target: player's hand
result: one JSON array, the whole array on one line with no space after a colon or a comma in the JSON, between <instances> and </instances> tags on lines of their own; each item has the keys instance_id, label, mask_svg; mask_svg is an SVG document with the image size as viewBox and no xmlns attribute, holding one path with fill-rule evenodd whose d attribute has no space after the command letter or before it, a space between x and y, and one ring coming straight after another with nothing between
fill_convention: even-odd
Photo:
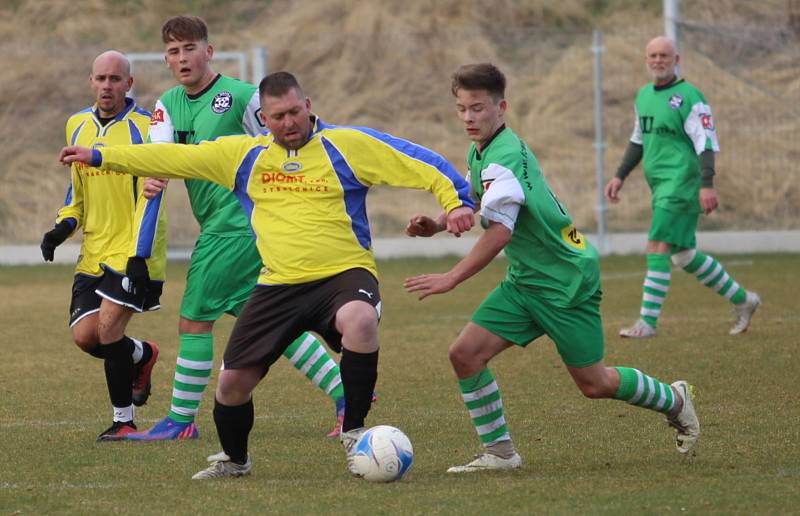
<instances>
[{"instance_id":1,"label":"player's hand","mask_svg":"<svg viewBox=\"0 0 800 516\"><path fill-rule=\"evenodd\" d=\"M700 188L700 203L701 207L706 215L707 215L714 211L718 206L718 199L716 191L714 188Z\"/></svg>"},{"instance_id":2,"label":"player's hand","mask_svg":"<svg viewBox=\"0 0 800 516\"><path fill-rule=\"evenodd\" d=\"M74 162L78 162L86 164L91 164L92 160L92 149L86 147L76 146L68 146L61 149L59 156L59 161L66 166L70 165Z\"/></svg>"},{"instance_id":3,"label":"player's hand","mask_svg":"<svg viewBox=\"0 0 800 516\"><path fill-rule=\"evenodd\" d=\"M607 183L604 189L604 194L606 198L613 203L619 202L619 192L621 189L623 184L622 180L617 177L614 177Z\"/></svg>"},{"instance_id":4,"label":"player's hand","mask_svg":"<svg viewBox=\"0 0 800 516\"><path fill-rule=\"evenodd\" d=\"M142 291L146 290L149 286L150 278L148 269L146 259L138 256L133 256L128 259L126 270L126 275L132 286L133 292L137 290Z\"/></svg>"},{"instance_id":5,"label":"player's hand","mask_svg":"<svg viewBox=\"0 0 800 516\"><path fill-rule=\"evenodd\" d=\"M55 227L44 235L40 247L43 258L46 262L52 262L54 259L54 254L55 248L63 243L73 230L73 226L66 220L63 220L54 226Z\"/></svg>"},{"instance_id":6,"label":"player's hand","mask_svg":"<svg viewBox=\"0 0 800 516\"><path fill-rule=\"evenodd\" d=\"M418 300L422 300L430 295L444 293L453 289L458 284L446 273L444 274L426 274L407 278L404 282L404 288L410 293L419 292Z\"/></svg>"},{"instance_id":7,"label":"player's hand","mask_svg":"<svg viewBox=\"0 0 800 516\"><path fill-rule=\"evenodd\" d=\"M446 223L447 231L459 238L459 236L473 227L475 223L475 219L473 209L467 206L462 206L452 210L447 214Z\"/></svg>"},{"instance_id":8,"label":"player's hand","mask_svg":"<svg viewBox=\"0 0 800 516\"><path fill-rule=\"evenodd\" d=\"M416 215L411 218L405 230L406 235L412 237L430 237L445 229L445 228L439 226L439 224L436 220L424 215Z\"/></svg>"},{"instance_id":9,"label":"player's hand","mask_svg":"<svg viewBox=\"0 0 800 516\"><path fill-rule=\"evenodd\" d=\"M165 178L146 178L144 182L143 190L143 194L145 198L149 199L153 199L155 197L166 188L169 180Z\"/></svg>"}]
</instances>

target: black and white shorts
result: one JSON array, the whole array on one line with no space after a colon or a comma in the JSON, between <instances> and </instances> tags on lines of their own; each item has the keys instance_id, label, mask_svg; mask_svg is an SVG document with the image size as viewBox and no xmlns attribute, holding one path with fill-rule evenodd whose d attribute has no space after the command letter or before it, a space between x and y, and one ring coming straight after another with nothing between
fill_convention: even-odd
<instances>
[{"instance_id":1,"label":"black and white shorts","mask_svg":"<svg viewBox=\"0 0 800 516\"><path fill-rule=\"evenodd\" d=\"M93 313L99 312L102 299L105 298L117 304L128 307L138 312L157 310L160 308L160 297L163 287L163 281L150 281L149 287L146 292L129 292L129 279L124 275L104 266L104 274L100 276L92 276L80 273L75 275L72 290L72 297L70 307L69 326L72 327L85 317Z\"/></svg>"},{"instance_id":2,"label":"black and white shorts","mask_svg":"<svg viewBox=\"0 0 800 516\"><path fill-rule=\"evenodd\" d=\"M381 302L377 279L366 269L354 268L328 278L307 283L291 285L257 285L236 322L224 353L223 368L232 369L264 365L268 367L280 357L289 345L305 331L313 331L321 336L332 350L340 352L342 347L341 340L342 336L335 327L336 312L346 303L358 300L367 302L374 307L380 320Z\"/></svg>"}]
</instances>

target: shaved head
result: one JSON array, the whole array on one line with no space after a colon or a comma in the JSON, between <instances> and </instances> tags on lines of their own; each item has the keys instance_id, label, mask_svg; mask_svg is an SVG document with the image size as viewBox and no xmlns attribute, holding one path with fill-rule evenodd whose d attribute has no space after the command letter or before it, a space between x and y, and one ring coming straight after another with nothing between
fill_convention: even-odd
<instances>
[{"instance_id":1,"label":"shaved head","mask_svg":"<svg viewBox=\"0 0 800 516\"><path fill-rule=\"evenodd\" d=\"M647 44L646 49L646 55L655 50L664 51L668 52L674 55L676 52L675 50L676 46L673 40L665 36L659 36L654 38Z\"/></svg>"},{"instance_id":2,"label":"shaved head","mask_svg":"<svg viewBox=\"0 0 800 516\"><path fill-rule=\"evenodd\" d=\"M113 66L123 73L125 77L130 77L130 62L124 54L115 50L109 50L102 53L95 58L92 68L93 72L99 67L105 65L109 65Z\"/></svg>"},{"instance_id":3,"label":"shaved head","mask_svg":"<svg viewBox=\"0 0 800 516\"><path fill-rule=\"evenodd\" d=\"M661 86L671 83L676 77L676 70L680 57L676 52L676 46L673 40L664 36L658 36L650 41L647 45L645 51L645 60L648 71L653 79L655 86Z\"/></svg>"},{"instance_id":4,"label":"shaved head","mask_svg":"<svg viewBox=\"0 0 800 516\"><path fill-rule=\"evenodd\" d=\"M114 50L109 50L97 56L93 63L92 70L89 78L90 86L95 97L98 115L105 118L114 116L122 111L126 106L126 95L133 83L133 79L130 73L130 62L124 54Z\"/></svg>"}]
</instances>

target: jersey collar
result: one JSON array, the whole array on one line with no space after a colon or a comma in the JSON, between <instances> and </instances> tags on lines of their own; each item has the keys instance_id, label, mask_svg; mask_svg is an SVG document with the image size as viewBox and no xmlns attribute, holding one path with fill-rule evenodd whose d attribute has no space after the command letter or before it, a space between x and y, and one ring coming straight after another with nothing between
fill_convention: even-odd
<instances>
[{"instance_id":1,"label":"jersey collar","mask_svg":"<svg viewBox=\"0 0 800 516\"><path fill-rule=\"evenodd\" d=\"M135 104L132 98L126 97L125 100L126 106L116 115L112 119L113 122L117 122L125 118L129 112L130 112L135 108ZM95 118L99 121L101 118L98 111L97 104L95 104L92 109L92 112Z\"/></svg>"},{"instance_id":2,"label":"jersey collar","mask_svg":"<svg viewBox=\"0 0 800 516\"><path fill-rule=\"evenodd\" d=\"M487 141L483 148L484 152L490 146L493 141L502 131L506 129L506 125L502 124L498 129ZM475 147L476 151L476 157L479 161L481 158L481 152L476 143Z\"/></svg>"},{"instance_id":3,"label":"jersey collar","mask_svg":"<svg viewBox=\"0 0 800 516\"><path fill-rule=\"evenodd\" d=\"M211 89L219 80L222 76L219 72L214 79L202 90L200 92L193 94L186 94L188 99L195 100L201 97Z\"/></svg>"},{"instance_id":4,"label":"jersey collar","mask_svg":"<svg viewBox=\"0 0 800 516\"><path fill-rule=\"evenodd\" d=\"M664 85L659 86L655 86L655 83L653 86L654 91L660 91L668 89L681 83L684 82L684 78L679 78L676 76L674 76L672 81Z\"/></svg>"}]
</instances>

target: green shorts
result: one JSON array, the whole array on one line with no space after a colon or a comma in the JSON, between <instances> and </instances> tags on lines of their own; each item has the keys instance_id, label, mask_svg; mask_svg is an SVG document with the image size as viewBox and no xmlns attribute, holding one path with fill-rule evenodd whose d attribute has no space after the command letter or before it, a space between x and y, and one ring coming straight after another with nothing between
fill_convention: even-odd
<instances>
[{"instance_id":1,"label":"green shorts","mask_svg":"<svg viewBox=\"0 0 800 516\"><path fill-rule=\"evenodd\" d=\"M600 303L602 294L599 289L587 300L572 308L559 308L545 302L525 287L519 287L504 279L487 297L472 316L472 322L501 337L519 346L524 347L533 340L545 334L553 340L564 363L571 367L586 367L601 361L604 355L604 337L600 312Z\"/></svg>"},{"instance_id":2,"label":"green shorts","mask_svg":"<svg viewBox=\"0 0 800 516\"><path fill-rule=\"evenodd\" d=\"M653 214L651 225L648 236L648 240L665 242L673 245L673 251L686 248L696 248L696 232L699 216L699 214L693 213L680 213L666 210L655 206Z\"/></svg>"},{"instance_id":3,"label":"green shorts","mask_svg":"<svg viewBox=\"0 0 800 516\"><path fill-rule=\"evenodd\" d=\"M238 316L256 284L262 265L253 237L249 235L237 236L223 236L201 233L192 254L180 313L183 318L195 321L216 321L225 313Z\"/></svg>"}]
</instances>

